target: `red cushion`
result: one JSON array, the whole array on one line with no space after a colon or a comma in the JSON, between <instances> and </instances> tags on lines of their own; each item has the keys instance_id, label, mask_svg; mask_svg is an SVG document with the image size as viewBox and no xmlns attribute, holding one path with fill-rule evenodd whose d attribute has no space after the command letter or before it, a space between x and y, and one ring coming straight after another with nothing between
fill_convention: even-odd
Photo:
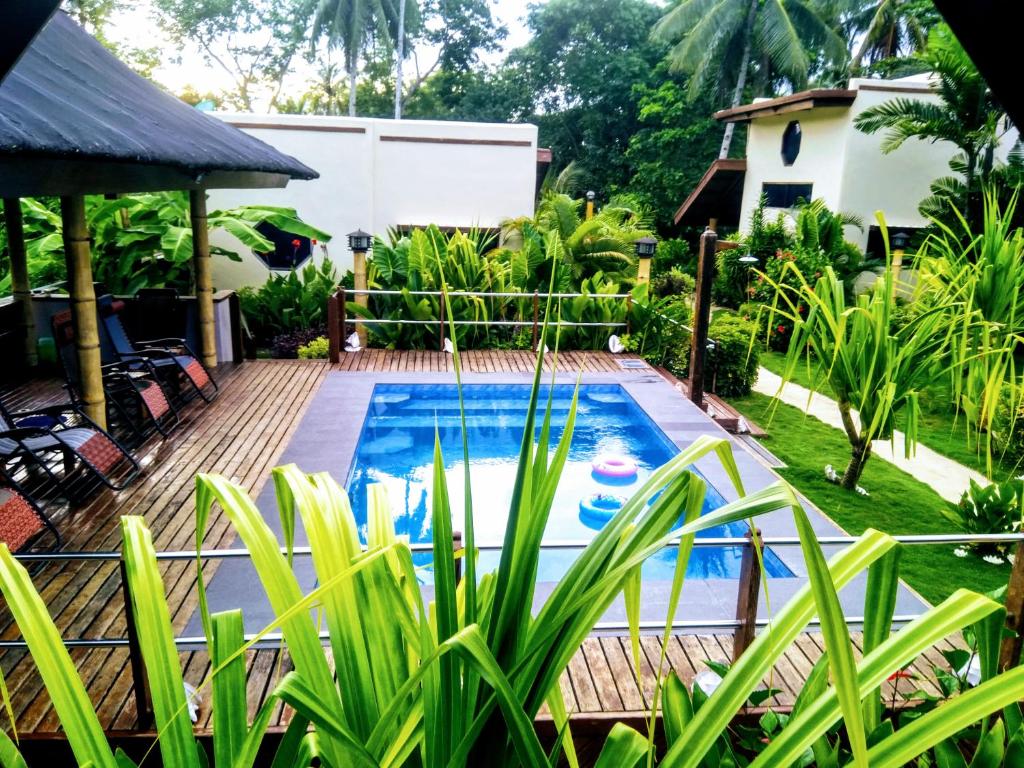
<instances>
[{"instance_id":1,"label":"red cushion","mask_svg":"<svg viewBox=\"0 0 1024 768\"><path fill-rule=\"evenodd\" d=\"M4 542L12 552L16 552L23 548L44 526L42 521L27 500L13 490L5 488L0 488L0 541Z\"/></svg>"}]
</instances>

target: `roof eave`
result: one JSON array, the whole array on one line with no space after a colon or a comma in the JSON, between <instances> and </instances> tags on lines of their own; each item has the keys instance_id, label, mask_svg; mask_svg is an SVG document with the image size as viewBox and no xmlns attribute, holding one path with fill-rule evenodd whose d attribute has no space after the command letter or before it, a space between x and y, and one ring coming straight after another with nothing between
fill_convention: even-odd
<instances>
[{"instance_id":1,"label":"roof eave","mask_svg":"<svg viewBox=\"0 0 1024 768\"><path fill-rule=\"evenodd\" d=\"M714 114L714 119L725 122L746 122L753 119L801 111L825 106L840 107L851 106L856 97L858 91L845 89L813 89L773 99L751 103L719 111Z\"/></svg>"}]
</instances>

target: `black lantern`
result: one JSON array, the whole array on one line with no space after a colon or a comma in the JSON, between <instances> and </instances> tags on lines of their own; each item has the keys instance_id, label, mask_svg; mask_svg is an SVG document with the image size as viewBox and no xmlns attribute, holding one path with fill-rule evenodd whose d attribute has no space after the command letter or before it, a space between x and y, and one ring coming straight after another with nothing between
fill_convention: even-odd
<instances>
[{"instance_id":1,"label":"black lantern","mask_svg":"<svg viewBox=\"0 0 1024 768\"><path fill-rule=\"evenodd\" d=\"M636 256L641 259L649 259L653 257L655 253L658 241L652 237L648 236L636 240L634 244Z\"/></svg>"},{"instance_id":2,"label":"black lantern","mask_svg":"<svg viewBox=\"0 0 1024 768\"><path fill-rule=\"evenodd\" d=\"M894 251L901 251L905 250L910 240L909 236L905 231L899 230L892 234L891 244Z\"/></svg>"},{"instance_id":3,"label":"black lantern","mask_svg":"<svg viewBox=\"0 0 1024 768\"><path fill-rule=\"evenodd\" d=\"M357 230L348 234L348 242L350 250L354 252L365 252L370 250L372 239L371 235L361 230Z\"/></svg>"}]
</instances>

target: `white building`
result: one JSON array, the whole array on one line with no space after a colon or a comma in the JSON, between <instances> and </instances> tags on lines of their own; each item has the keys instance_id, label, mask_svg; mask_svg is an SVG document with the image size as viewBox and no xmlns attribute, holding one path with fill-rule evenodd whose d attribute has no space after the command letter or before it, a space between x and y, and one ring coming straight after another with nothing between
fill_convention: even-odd
<instances>
[{"instance_id":1,"label":"white building","mask_svg":"<svg viewBox=\"0 0 1024 768\"><path fill-rule=\"evenodd\" d=\"M720 231L735 228L745 232L762 193L768 197L768 219L792 207L797 199L823 199L831 210L857 215L864 221L865 230L847 227L847 238L874 253L881 247L874 213L881 209L890 230L912 231L928 224L918 211L918 204L929 195L931 181L950 174L949 161L958 150L952 144L911 139L887 155L881 151L885 130L869 136L854 127L854 118L863 111L896 97L938 101L925 75L896 80L851 79L848 89L822 89L806 91L773 99L765 99L716 113L718 121L749 123L745 159L716 160L675 215L675 222L704 227L714 218ZM999 154L1003 160L1018 135L1013 130L1004 137Z\"/></svg>"},{"instance_id":2,"label":"white building","mask_svg":"<svg viewBox=\"0 0 1024 768\"><path fill-rule=\"evenodd\" d=\"M352 259L346 245L346 234L358 228L386 238L390 229L402 230L433 223L445 228L497 228L505 218L533 215L538 183L550 161L550 151L537 148L537 128L529 124L502 124L282 115L216 114L220 118L315 168L321 178L284 189L218 190L211 192L210 209L257 203L294 207L305 221L333 235L326 251L339 270L350 270ZM303 239L296 253L291 235L284 237L276 259L260 257L229 236L218 232L213 239L243 255L242 263L215 258L214 278L218 289L263 284L272 270L268 263L284 269L309 257L322 258L323 250Z\"/></svg>"}]
</instances>

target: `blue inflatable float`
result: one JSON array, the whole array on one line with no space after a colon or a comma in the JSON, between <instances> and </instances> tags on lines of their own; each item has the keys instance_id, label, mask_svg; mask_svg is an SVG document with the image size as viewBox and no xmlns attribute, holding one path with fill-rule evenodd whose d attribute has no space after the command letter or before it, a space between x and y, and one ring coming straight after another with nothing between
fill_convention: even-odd
<instances>
[{"instance_id":1,"label":"blue inflatable float","mask_svg":"<svg viewBox=\"0 0 1024 768\"><path fill-rule=\"evenodd\" d=\"M596 493L582 499L579 504L579 513L581 522L592 529L599 530L623 507L627 500L625 497L612 494Z\"/></svg>"}]
</instances>

